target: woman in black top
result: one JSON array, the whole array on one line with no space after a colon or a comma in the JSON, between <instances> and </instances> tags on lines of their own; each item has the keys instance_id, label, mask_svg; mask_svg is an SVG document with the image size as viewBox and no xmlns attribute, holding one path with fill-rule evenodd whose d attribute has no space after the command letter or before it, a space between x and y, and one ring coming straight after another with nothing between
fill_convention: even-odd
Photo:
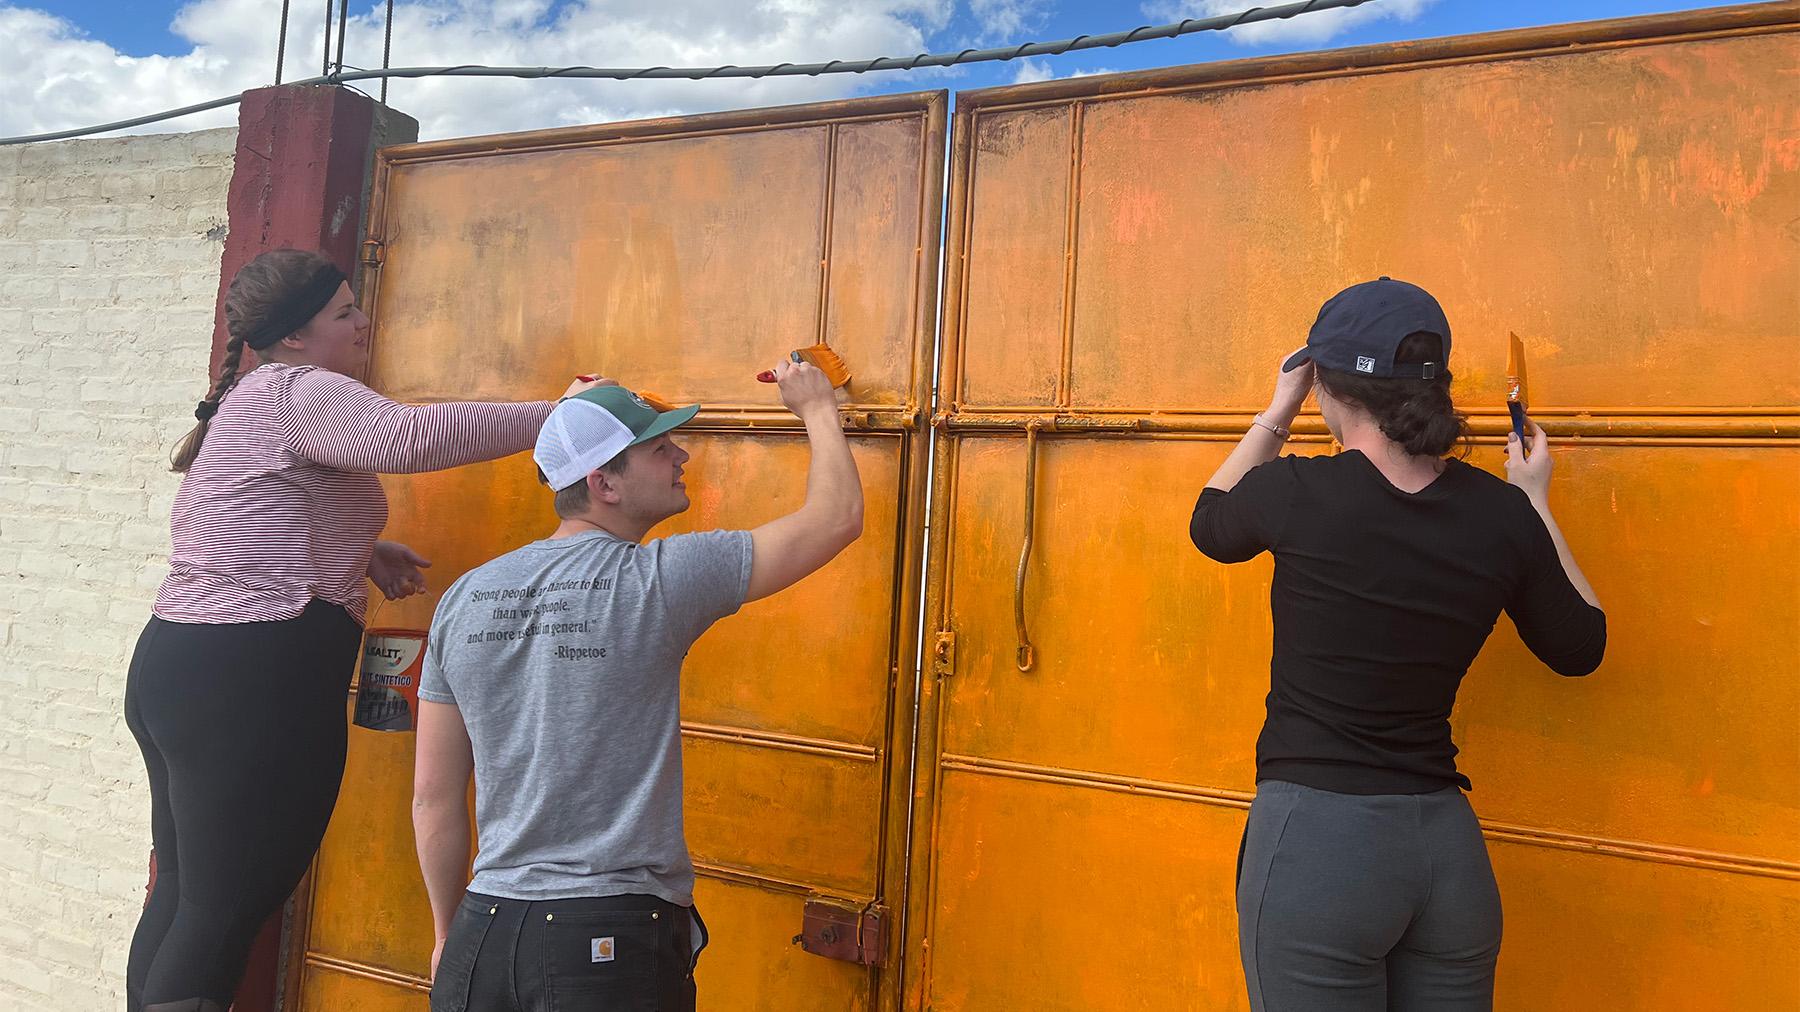
<instances>
[{"instance_id":1,"label":"woman in black top","mask_svg":"<svg viewBox=\"0 0 1800 1012\"><path fill-rule=\"evenodd\" d=\"M1414 285L1383 278L1344 290L1324 305L1303 349L1284 362L1273 401L1211 479L1195 507L1189 535L1200 550L1218 562L1244 562L1266 550L1274 553L1272 685L1256 754L1258 793L1247 824L1238 880L1240 944L1253 1009L1488 1009L1500 939L1499 898L1478 824L1462 793L1470 784L1456 769L1448 719L1460 681L1504 609L1531 650L1560 675L1585 675L1598 666L1605 647L1605 618L1548 509L1551 460L1542 429L1532 426L1530 453L1509 435L1506 482L1446 455L1466 438L1466 424L1449 397L1450 327L1435 299ZM1344 452L1320 457L1276 457L1308 392L1316 389L1322 415Z\"/></svg>"}]
</instances>

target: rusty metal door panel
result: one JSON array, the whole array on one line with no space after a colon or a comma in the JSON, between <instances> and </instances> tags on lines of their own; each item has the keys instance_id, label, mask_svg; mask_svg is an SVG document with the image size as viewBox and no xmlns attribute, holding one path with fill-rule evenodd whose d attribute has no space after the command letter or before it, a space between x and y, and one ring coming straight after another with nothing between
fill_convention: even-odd
<instances>
[{"instance_id":1,"label":"rusty metal door panel","mask_svg":"<svg viewBox=\"0 0 1800 1012\"><path fill-rule=\"evenodd\" d=\"M705 410L684 432L693 508L652 535L715 527L749 528L801 503L808 451L799 424L753 376L795 347L826 339L855 373L844 415L866 491L866 536L796 591L748 606L697 642L683 671L683 728L688 832L713 941L699 973L700 991L739 1008L893 1008L898 974L810 955L794 943L809 894L897 908L904 863L913 682L896 676L916 637L919 566L926 428L918 422L929 391L945 97L939 93L408 146L383 151L365 261L374 266L363 296L375 322L370 384L404 401L554 395L576 371L596 371ZM300 1000L304 1007L371 1008L422 988L431 930L408 820L412 734L363 732L354 737L343 796L317 865ZM489 464L387 481L392 507L387 534L431 558L434 591L488 559L548 533L557 523L526 454ZM433 593L381 609L379 624L424 629L438 601Z\"/></svg>"},{"instance_id":2,"label":"rusty metal door panel","mask_svg":"<svg viewBox=\"0 0 1800 1012\"><path fill-rule=\"evenodd\" d=\"M453 388L466 397L505 397L566 384L569 363L543 353L546 346L632 364L633 382L671 398L758 406L769 399L752 377L772 349L824 333L854 367L856 402L898 406L914 395L919 167L922 133L916 116L756 130L727 125L714 135L632 143L630 136L566 149L552 144L499 157L432 157L431 143L392 161L382 208L381 342L376 343L371 371L395 398L431 399ZM455 339L458 360L424 372L406 357Z\"/></svg>"},{"instance_id":3,"label":"rusty metal door panel","mask_svg":"<svg viewBox=\"0 0 1800 1012\"><path fill-rule=\"evenodd\" d=\"M1553 512L1608 609L1608 655L1600 671L1585 680L1558 679L1533 660L1505 620L1470 671L1453 718L1462 752L1457 761L1475 783L1475 809L1492 824L1539 826L1644 845L1646 859L1707 859L1750 872L1767 866L1800 881L1800 679L1793 676L1800 640L1800 443L1787 446L1580 445L1557 453ZM1471 462L1500 472L1500 448L1483 446Z\"/></svg>"},{"instance_id":4,"label":"rusty metal door panel","mask_svg":"<svg viewBox=\"0 0 1800 1012\"><path fill-rule=\"evenodd\" d=\"M793 928L784 935L767 931L769 925L799 924L793 911L805 898L803 889L784 893L759 884L743 884L724 877L706 875L696 883L696 903L703 912L714 942L705 953L699 982L701 1007L809 1012L864 1012L877 1007L868 968L811 955L792 942Z\"/></svg>"},{"instance_id":5,"label":"rusty metal door panel","mask_svg":"<svg viewBox=\"0 0 1800 1012\"><path fill-rule=\"evenodd\" d=\"M374 731L352 725L340 806L334 814L313 869L309 951L315 960L344 960L338 975L356 975L358 966L420 979L427 978L434 937L429 912L422 920L414 913L428 901L415 856L408 868L413 842L411 820L413 735ZM354 903L333 900L354 897Z\"/></svg>"},{"instance_id":6,"label":"rusty metal door panel","mask_svg":"<svg viewBox=\"0 0 1800 1012\"><path fill-rule=\"evenodd\" d=\"M824 203L821 182L827 129L819 128L515 154L505 157L397 162L389 169L380 238L385 247L379 306L382 332L370 369L393 397L416 399L445 396L446 382L470 397L517 397L522 390L557 389L571 364L545 352L600 354L633 367L633 381L674 398L705 393L739 403L757 400L752 378L741 367L767 333L810 335L816 331L818 258ZM415 360L421 348L441 348L454 342L456 360L422 372ZM686 347L697 333L725 345L704 356ZM779 283L747 286L742 271L751 264ZM813 290L797 300L794 285L810 276ZM768 164L794 164L792 173L769 173ZM491 197L509 191L505 203Z\"/></svg>"},{"instance_id":7,"label":"rusty metal door panel","mask_svg":"<svg viewBox=\"0 0 1800 1012\"><path fill-rule=\"evenodd\" d=\"M943 865L936 871L926 1008L1047 1012L1234 1010L1248 1008L1237 957L1232 875L1245 804L1156 792L1140 786L1079 787L1037 770L1011 770L946 758L941 784L939 843Z\"/></svg>"},{"instance_id":8,"label":"rusty metal door panel","mask_svg":"<svg viewBox=\"0 0 1800 1012\"><path fill-rule=\"evenodd\" d=\"M1793 209L1800 204L1800 111L1791 86L1800 44L1790 33L1438 67L1427 73L1371 73L1296 81L1268 87L1196 87L1165 95L977 111L969 120L975 168L967 227L966 326L961 400L980 405L1046 404L1063 340L1058 313L1072 313L1068 386L1073 403L1139 409L1258 409L1266 398L1263 335L1299 345L1322 297L1350 279L1385 273L1425 283L1455 320L1458 394L1475 398L1497 388L1509 329L1532 342L1536 402L1543 407L1784 408L1800 401L1800 356L1790 353L1800 302L1800 246L1792 241ZM1166 368L1170 334L1195 342L1181 369ZM1065 228L1075 265L1065 303ZM1077 195L1078 223L1064 221L1069 192Z\"/></svg>"},{"instance_id":9,"label":"rusty metal door panel","mask_svg":"<svg viewBox=\"0 0 1800 1012\"><path fill-rule=\"evenodd\" d=\"M923 1010L1241 1008L1231 878L1267 685L1269 561L1221 568L1197 556L1184 536L1194 496L1264 403L1277 358L1301 342L1321 299L1346 283L1389 272L1438 293L1457 328L1457 397L1473 416L1476 467L1501 470L1504 341L1516 329L1533 351L1533 413L1559 441L1555 512L1609 608L1610 656L1592 679L1563 680L1542 668L1503 621L1470 675L1453 720L1508 905L1500 1003L1506 1008L1786 1006L1800 986L1800 684L1790 673L1800 642L1800 383L1800 252L1790 222L1800 201L1800 107L1786 83L1800 67L1800 4L1775 4L1069 81L958 96L927 619L938 626L921 696L917 822L907 928L907 1005ZM1292 453L1329 449L1317 415L1302 417Z\"/></svg>"},{"instance_id":10,"label":"rusty metal door panel","mask_svg":"<svg viewBox=\"0 0 1800 1012\"><path fill-rule=\"evenodd\" d=\"M845 742L871 757L883 744L890 647L886 633L870 626L870 616L885 617L893 607L900 531L898 501L870 496L865 503L864 535L831 565L780 596L746 605L739 614L717 625L691 650L686 671L717 673L717 677L689 678L684 683L683 716L686 721ZM792 432L748 440L737 436L697 435L682 441L694 458L688 465L722 477L716 486L691 482L693 507L672 522L669 531L745 526L798 509L805 497L802 481L734 481L731 476L803 475L809 453L803 436ZM898 488L902 480L901 446L894 437L870 436L853 438L852 447L865 488ZM726 673L742 668L759 671L760 677L730 677ZM805 663L796 663L796 648L803 644Z\"/></svg>"},{"instance_id":11,"label":"rusty metal door panel","mask_svg":"<svg viewBox=\"0 0 1800 1012\"><path fill-rule=\"evenodd\" d=\"M966 230L960 239L968 257L964 280L968 293L963 306L968 333L995 334L997 343L970 349L963 362L968 387L984 403L1000 405L1044 405L1055 401L1061 369L1064 324L1066 245L1061 223L1068 209L1069 117L1065 109L1056 107L1002 112L975 120L972 139L982 169L969 180Z\"/></svg>"},{"instance_id":12,"label":"rusty metal door panel","mask_svg":"<svg viewBox=\"0 0 1800 1012\"><path fill-rule=\"evenodd\" d=\"M686 828L692 856L698 866L754 873L775 882L801 881L834 894L872 896L878 878L879 836L870 828L880 825L882 771L875 755L855 756L835 749L810 752L756 739L722 740L707 737L714 732L684 723L687 809Z\"/></svg>"},{"instance_id":13,"label":"rusty metal door panel","mask_svg":"<svg viewBox=\"0 0 1800 1012\"><path fill-rule=\"evenodd\" d=\"M1509 329L1533 341L1537 402L1549 405L1785 407L1800 401L1800 354L1769 361L1768 352L1791 342L1800 308L1800 247L1785 235L1800 203L1800 110L1791 85L1800 43L1792 34L1731 39L1305 82L1285 86L1094 104L1082 115L1081 216L1072 386L1076 403L1260 408L1267 364L1229 334L1299 333L1337 279L1387 274L1424 280L1454 320L1460 394L1477 396L1497 386ZM1136 335L1206 331L1219 335L1217 349L1180 372L1157 369ZM1770 255L1745 261L1746 246Z\"/></svg>"},{"instance_id":14,"label":"rusty metal door panel","mask_svg":"<svg viewBox=\"0 0 1800 1012\"><path fill-rule=\"evenodd\" d=\"M1699 869L1515 842L1490 832L1489 847L1505 910L1505 935L1497 973L1496 1008L1528 1010L1597 1009L1727 1012L1800 1008L1800 967L1795 956L1800 936L1800 882L1792 878Z\"/></svg>"},{"instance_id":15,"label":"rusty metal door panel","mask_svg":"<svg viewBox=\"0 0 1800 1012\"><path fill-rule=\"evenodd\" d=\"M1221 567L1200 556L1185 539L1192 502L1174 476L1209 475L1231 446L1222 442L1046 438L1039 444L1038 503L1031 562L1024 586L1025 615L1037 662L1029 673L1017 670L1014 604L1023 534L1024 470L1022 439L971 434L958 448L955 467L958 496L948 519L953 536L951 626L957 633L957 671L939 690L956 719L942 728L942 747L947 754L1026 762L1249 791L1254 770L1245 746L1260 726L1266 685L1231 673L1266 669L1269 628L1267 589L1272 566L1266 560L1240 567Z\"/></svg>"}]
</instances>

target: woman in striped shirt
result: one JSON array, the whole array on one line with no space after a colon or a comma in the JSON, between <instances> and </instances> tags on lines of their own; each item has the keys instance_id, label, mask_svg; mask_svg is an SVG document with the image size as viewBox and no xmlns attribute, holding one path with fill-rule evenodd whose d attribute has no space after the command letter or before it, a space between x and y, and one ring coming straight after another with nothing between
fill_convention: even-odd
<instances>
[{"instance_id":1,"label":"woman in striped shirt","mask_svg":"<svg viewBox=\"0 0 1800 1012\"><path fill-rule=\"evenodd\" d=\"M295 887L313 857L334 806L345 761L347 691L359 648L369 578L390 599L421 592L426 561L404 546L375 539L388 517L379 475L444 469L528 450L554 402L401 405L353 380L366 361L368 319L357 307L345 276L325 256L281 249L262 254L236 274L226 294L228 341L220 375L196 410L197 425L175 450L172 469L186 473L172 506L172 562L131 663L125 698L126 720L144 753L151 791L157 881L133 937L128 970L129 1007L155 1012L228 1008L255 933ZM245 347L255 351L263 364L239 375ZM579 380L564 396L597 384Z\"/></svg>"}]
</instances>

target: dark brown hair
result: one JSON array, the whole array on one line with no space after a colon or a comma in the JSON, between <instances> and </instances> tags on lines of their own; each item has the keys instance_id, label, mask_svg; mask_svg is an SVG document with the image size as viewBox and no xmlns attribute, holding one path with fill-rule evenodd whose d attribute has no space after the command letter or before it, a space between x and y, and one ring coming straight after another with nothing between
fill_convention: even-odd
<instances>
[{"instance_id":1,"label":"dark brown hair","mask_svg":"<svg viewBox=\"0 0 1800 1012\"><path fill-rule=\"evenodd\" d=\"M1438 335L1418 331L1404 338L1395 354L1395 364L1441 363L1432 379L1378 378L1340 370L1317 369L1317 381L1336 399L1357 404L1373 417L1386 437L1400 444L1408 454L1442 457L1461 444L1461 456L1469 451L1467 418L1455 407L1450 394L1451 372L1443 366L1442 340Z\"/></svg>"},{"instance_id":2,"label":"dark brown hair","mask_svg":"<svg viewBox=\"0 0 1800 1012\"><path fill-rule=\"evenodd\" d=\"M588 484L584 476L583 480L554 493L553 509L558 517L566 519L586 511L591 500ZM627 456L631 448L627 447L598 468L601 472L615 476L624 473L628 462ZM548 479L540 467L537 473L540 483L548 484Z\"/></svg>"},{"instance_id":3,"label":"dark brown hair","mask_svg":"<svg viewBox=\"0 0 1800 1012\"><path fill-rule=\"evenodd\" d=\"M292 249L264 251L235 274L226 292L224 310L229 337L218 375L196 409L197 424L176 446L171 457L171 471L187 472L200 452L213 412L239 379L246 337L253 333L323 267L331 266L331 261L318 252Z\"/></svg>"}]
</instances>

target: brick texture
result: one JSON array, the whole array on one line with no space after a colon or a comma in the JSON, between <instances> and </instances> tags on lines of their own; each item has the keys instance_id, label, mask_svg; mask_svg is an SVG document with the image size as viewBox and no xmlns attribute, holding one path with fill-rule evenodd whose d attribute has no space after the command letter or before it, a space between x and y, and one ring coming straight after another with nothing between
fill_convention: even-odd
<instances>
[{"instance_id":1,"label":"brick texture","mask_svg":"<svg viewBox=\"0 0 1800 1012\"><path fill-rule=\"evenodd\" d=\"M166 469L170 448L192 423L191 412L206 383L236 130L217 130L0 148L0 1009L107 1010L123 1007L126 950L142 897L149 846L148 799L140 757L121 715L127 662L168 559L167 513L179 477Z\"/></svg>"}]
</instances>

